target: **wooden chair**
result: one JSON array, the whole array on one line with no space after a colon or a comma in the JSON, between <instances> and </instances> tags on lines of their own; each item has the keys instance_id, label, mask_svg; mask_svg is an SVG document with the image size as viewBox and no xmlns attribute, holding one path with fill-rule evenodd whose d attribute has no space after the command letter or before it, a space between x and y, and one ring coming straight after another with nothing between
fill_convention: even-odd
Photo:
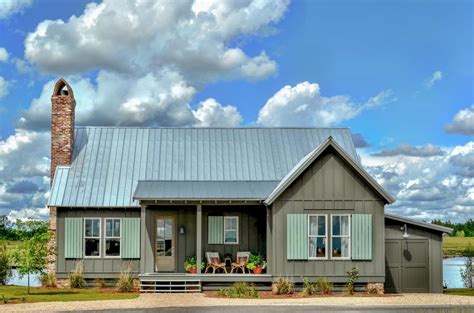
<instances>
[{"instance_id":1,"label":"wooden chair","mask_svg":"<svg viewBox=\"0 0 474 313\"><path fill-rule=\"evenodd\" d=\"M236 273L240 268L244 274L247 265L249 261L249 258L250 252L237 252L237 261L232 263L232 267L231 272L232 274L236 269Z\"/></svg>"},{"instance_id":2,"label":"wooden chair","mask_svg":"<svg viewBox=\"0 0 474 313\"><path fill-rule=\"evenodd\" d=\"M225 262L221 262L219 255L219 253L215 252L206 252L206 256L208 265L207 266L205 270L205 272L206 274L211 267L213 271L213 275L217 270L222 269L227 275L227 271L225 266Z\"/></svg>"}]
</instances>

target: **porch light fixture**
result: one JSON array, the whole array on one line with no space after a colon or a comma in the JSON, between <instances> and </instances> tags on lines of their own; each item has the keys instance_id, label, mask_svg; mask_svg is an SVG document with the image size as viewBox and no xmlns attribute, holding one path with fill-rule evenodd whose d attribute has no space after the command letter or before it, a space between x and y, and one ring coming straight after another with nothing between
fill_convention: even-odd
<instances>
[{"instance_id":1,"label":"porch light fixture","mask_svg":"<svg viewBox=\"0 0 474 313\"><path fill-rule=\"evenodd\" d=\"M185 234L185 230L184 226L180 226L179 233L181 234Z\"/></svg>"},{"instance_id":2,"label":"porch light fixture","mask_svg":"<svg viewBox=\"0 0 474 313\"><path fill-rule=\"evenodd\" d=\"M400 226L401 231L404 231L404 234L401 236L405 239L406 239L410 236L409 235L407 232L407 226L405 223L401 228Z\"/></svg>"}]
</instances>

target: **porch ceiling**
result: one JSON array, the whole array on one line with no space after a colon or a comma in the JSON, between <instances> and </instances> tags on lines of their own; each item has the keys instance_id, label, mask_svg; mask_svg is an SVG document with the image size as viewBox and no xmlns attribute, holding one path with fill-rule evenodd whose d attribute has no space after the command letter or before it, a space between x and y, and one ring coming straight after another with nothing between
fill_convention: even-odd
<instances>
[{"instance_id":1,"label":"porch ceiling","mask_svg":"<svg viewBox=\"0 0 474 313\"><path fill-rule=\"evenodd\" d=\"M266 199L279 183L279 181L270 181L139 181L135 190L133 200L243 200L258 201Z\"/></svg>"}]
</instances>

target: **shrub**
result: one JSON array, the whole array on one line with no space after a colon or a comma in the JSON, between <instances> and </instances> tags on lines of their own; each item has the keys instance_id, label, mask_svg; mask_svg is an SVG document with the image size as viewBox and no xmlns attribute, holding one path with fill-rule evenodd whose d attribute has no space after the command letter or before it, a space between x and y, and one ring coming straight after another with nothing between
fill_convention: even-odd
<instances>
[{"instance_id":1,"label":"shrub","mask_svg":"<svg viewBox=\"0 0 474 313\"><path fill-rule=\"evenodd\" d=\"M6 296L2 294L2 300L3 304L7 304L9 300L9 297Z\"/></svg>"},{"instance_id":2,"label":"shrub","mask_svg":"<svg viewBox=\"0 0 474 313\"><path fill-rule=\"evenodd\" d=\"M333 289L333 284L325 277L319 277L316 282L317 287L319 290L321 294L331 294Z\"/></svg>"},{"instance_id":3,"label":"shrub","mask_svg":"<svg viewBox=\"0 0 474 313\"><path fill-rule=\"evenodd\" d=\"M310 282L308 278L304 277L306 278L303 278L303 294L306 295L312 295L318 292L318 287L317 283L313 282Z\"/></svg>"},{"instance_id":4,"label":"shrub","mask_svg":"<svg viewBox=\"0 0 474 313\"><path fill-rule=\"evenodd\" d=\"M358 268L353 266L351 270L347 272L348 276L349 279L347 285L346 283L346 288L347 292L351 295L353 295L354 291L354 285L357 280L359 276Z\"/></svg>"},{"instance_id":5,"label":"shrub","mask_svg":"<svg viewBox=\"0 0 474 313\"><path fill-rule=\"evenodd\" d=\"M287 278L285 277L281 277L279 278L278 278L277 282L273 283L272 290L273 294L293 294L294 292L294 283Z\"/></svg>"},{"instance_id":6,"label":"shrub","mask_svg":"<svg viewBox=\"0 0 474 313\"><path fill-rule=\"evenodd\" d=\"M116 286L119 292L129 292L133 290L134 285L134 281L132 276L130 267L126 270L121 272L117 282Z\"/></svg>"},{"instance_id":7,"label":"shrub","mask_svg":"<svg viewBox=\"0 0 474 313\"><path fill-rule=\"evenodd\" d=\"M460 270L461 279L462 279L464 287L467 288L472 288L473 286L472 282L473 282L472 278L474 275L474 266L473 262L474 252L474 248L473 250L470 244L469 245L464 251L464 255L466 256L464 264L464 268Z\"/></svg>"},{"instance_id":8,"label":"shrub","mask_svg":"<svg viewBox=\"0 0 474 313\"><path fill-rule=\"evenodd\" d=\"M69 275L69 279L70 287L73 288L83 288L87 287L86 280L85 282L83 271L83 262L81 261L76 264L75 270L71 271Z\"/></svg>"},{"instance_id":9,"label":"shrub","mask_svg":"<svg viewBox=\"0 0 474 313\"><path fill-rule=\"evenodd\" d=\"M0 245L0 285L4 285L6 284L8 279L10 278L12 273L9 260L9 256L7 252L7 248L6 243L2 242Z\"/></svg>"},{"instance_id":10,"label":"shrub","mask_svg":"<svg viewBox=\"0 0 474 313\"><path fill-rule=\"evenodd\" d=\"M42 273L39 278L39 280L42 286L45 287L56 287L56 276L54 272L53 271L49 271L51 272Z\"/></svg>"},{"instance_id":11,"label":"shrub","mask_svg":"<svg viewBox=\"0 0 474 313\"><path fill-rule=\"evenodd\" d=\"M258 298L259 296L257 291L255 287L254 286L244 282L235 282L230 288L224 289L220 289L218 293L219 297L220 296L231 298Z\"/></svg>"},{"instance_id":12,"label":"shrub","mask_svg":"<svg viewBox=\"0 0 474 313\"><path fill-rule=\"evenodd\" d=\"M367 292L367 294L378 294L378 291L376 287L372 285L372 286L366 288Z\"/></svg>"},{"instance_id":13,"label":"shrub","mask_svg":"<svg viewBox=\"0 0 474 313\"><path fill-rule=\"evenodd\" d=\"M94 280L94 285L99 288L103 288L102 289L107 287L105 280L101 278L98 278Z\"/></svg>"}]
</instances>

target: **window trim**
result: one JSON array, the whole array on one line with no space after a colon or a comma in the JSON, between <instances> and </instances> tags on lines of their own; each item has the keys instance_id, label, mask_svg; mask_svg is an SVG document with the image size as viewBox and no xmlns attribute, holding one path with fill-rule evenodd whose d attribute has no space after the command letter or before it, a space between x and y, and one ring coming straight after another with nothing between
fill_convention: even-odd
<instances>
[{"instance_id":1,"label":"window trim","mask_svg":"<svg viewBox=\"0 0 474 313\"><path fill-rule=\"evenodd\" d=\"M351 245L352 241L351 230L351 214L345 213L347 214L331 214L331 243L330 258L333 260L351 260ZM335 257L332 255L333 249L333 244L334 238L347 238L349 239L348 248L348 256L346 257ZM348 234L347 236L343 235L333 235L333 217L337 217L335 216L347 216L348 218Z\"/></svg>"},{"instance_id":2,"label":"window trim","mask_svg":"<svg viewBox=\"0 0 474 313\"><path fill-rule=\"evenodd\" d=\"M223 227L223 236L224 236L223 240L223 244L228 245L238 245L239 243L239 225L240 227L239 220L239 216L224 216ZM226 224L226 219L235 219L237 220L236 225L236 229L231 229L227 230L228 231L236 231L236 242L226 242Z\"/></svg>"},{"instance_id":3,"label":"window trim","mask_svg":"<svg viewBox=\"0 0 474 313\"><path fill-rule=\"evenodd\" d=\"M308 220L307 218L308 228L307 232L308 231L307 235L308 239L308 247L307 245L308 253L308 260L328 260L329 255L328 254L329 239L328 228L328 214L308 214ZM311 257L310 254L310 238L317 238L319 237L326 238L326 243L325 256L323 257ZM320 217L324 217L325 221L325 236L314 235L310 235L310 217L312 217L313 216Z\"/></svg>"},{"instance_id":4,"label":"window trim","mask_svg":"<svg viewBox=\"0 0 474 313\"><path fill-rule=\"evenodd\" d=\"M104 254L104 258L109 258L113 259L122 258L122 231L123 227L122 218L116 217L106 217L108 218L104 218L104 239L103 244ZM119 255L117 256L108 256L106 253L106 243L107 239L119 239L120 241L120 248ZM106 230L107 220L119 220L120 222L120 233L119 237L111 236L107 236Z\"/></svg>"},{"instance_id":5,"label":"window trim","mask_svg":"<svg viewBox=\"0 0 474 313\"><path fill-rule=\"evenodd\" d=\"M98 217L84 217L83 220L83 254L84 258L97 259L102 258L102 218ZM95 239L99 239L99 250L98 248L99 255L97 256L87 256L86 253L86 239L90 239L88 238ZM99 233L98 237L94 236L93 237L89 236L86 236L86 221L89 220L99 220Z\"/></svg>"}]
</instances>

